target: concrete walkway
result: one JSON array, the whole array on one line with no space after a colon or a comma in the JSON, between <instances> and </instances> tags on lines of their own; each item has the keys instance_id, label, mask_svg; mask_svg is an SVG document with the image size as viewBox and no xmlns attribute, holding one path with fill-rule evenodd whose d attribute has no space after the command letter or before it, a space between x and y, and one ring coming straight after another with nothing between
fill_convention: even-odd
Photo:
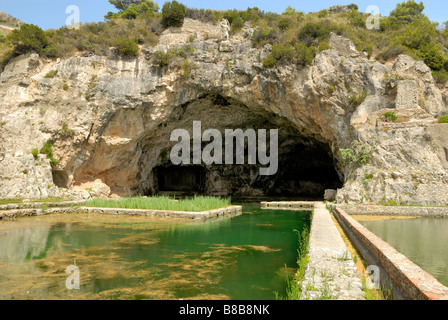
<instances>
[{"instance_id":1,"label":"concrete walkway","mask_svg":"<svg viewBox=\"0 0 448 320\"><path fill-rule=\"evenodd\" d=\"M317 299L340 300L364 300L364 293L362 289L362 283L357 274L357 269L352 259L352 257L333 221L330 213L326 208L324 203L315 203L310 236L310 260L305 275L305 279L302 284L303 291L305 294L305 299L317 300Z\"/></svg>"}]
</instances>

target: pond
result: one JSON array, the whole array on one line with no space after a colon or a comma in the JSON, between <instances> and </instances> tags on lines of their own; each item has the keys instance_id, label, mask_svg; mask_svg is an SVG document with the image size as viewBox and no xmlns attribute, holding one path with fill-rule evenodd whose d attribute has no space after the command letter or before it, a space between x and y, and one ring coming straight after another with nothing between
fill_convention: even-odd
<instances>
[{"instance_id":1,"label":"pond","mask_svg":"<svg viewBox=\"0 0 448 320\"><path fill-rule=\"evenodd\" d=\"M372 221L360 221L360 223L392 246L424 270L435 277L441 283L448 287L448 217L421 217L423 218L403 219L391 219Z\"/></svg>"},{"instance_id":2,"label":"pond","mask_svg":"<svg viewBox=\"0 0 448 320\"><path fill-rule=\"evenodd\" d=\"M211 299L254 300L275 299L275 292L283 295L286 287L285 280L287 274L295 272L297 265L297 235L294 230L300 231L310 226L310 213L301 211L261 210L259 204L244 204L243 215L204 222L193 222L189 220L86 214L56 215L22 218L12 221L0 221L0 299ZM66 268L72 265L79 267L80 290L67 290L66 279L71 275L66 273Z\"/></svg>"}]
</instances>

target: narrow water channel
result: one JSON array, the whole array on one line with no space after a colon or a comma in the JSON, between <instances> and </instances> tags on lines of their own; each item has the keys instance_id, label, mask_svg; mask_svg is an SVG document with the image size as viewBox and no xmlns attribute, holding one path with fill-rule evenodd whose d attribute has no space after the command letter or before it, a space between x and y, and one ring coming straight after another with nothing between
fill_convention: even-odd
<instances>
[{"instance_id":1,"label":"narrow water channel","mask_svg":"<svg viewBox=\"0 0 448 320\"><path fill-rule=\"evenodd\" d=\"M398 251L403 254L420 267L427 272L432 275L440 282L448 287L448 218L426 217L425 218L405 219L390 219L375 221L365 221L360 223L392 246Z\"/></svg>"},{"instance_id":2,"label":"narrow water channel","mask_svg":"<svg viewBox=\"0 0 448 320\"><path fill-rule=\"evenodd\" d=\"M294 230L300 231L310 225L310 212L275 210L261 210L259 204L244 204L244 215L199 223L181 220L151 219L143 217L92 215L85 214L40 216L0 222L0 299L222 299L275 299L275 292L285 293L285 274L295 272L297 255L297 235ZM66 290L66 268L71 265L79 266L80 278L80 290Z\"/></svg>"}]
</instances>

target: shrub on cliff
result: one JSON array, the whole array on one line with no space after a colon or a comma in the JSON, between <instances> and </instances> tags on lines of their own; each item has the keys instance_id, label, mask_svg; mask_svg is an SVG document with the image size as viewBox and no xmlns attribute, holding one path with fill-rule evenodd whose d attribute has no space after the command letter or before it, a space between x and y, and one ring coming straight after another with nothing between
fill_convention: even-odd
<instances>
[{"instance_id":1,"label":"shrub on cliff","mask_svg":"<svg viewBox=\"0 0 448 320\"><path fill-rule=\"evenodd\" d=\"M166 2L162 9L162 20L161 20L163 28L176 27L182 27L183 25L186 13L186 6L180 3L175 0L171 2Z\"/></svg>"},{"instance_id":2,"label":"shrub on cliff","mask_svg":"<svg viewBox=\"0 0 448 320\"><path fill-rule=\"evenodd\" d=\"M315 46L308 47L304 42L299 42L293 46L289 44L274 44L268 57L264 59L263 64L265 67L272 68L276 67L278 62L286 62L293 63L299 65L304 66L312 64L315 56L316 50Z\"/></svg>"},{"instance_id":3,"label":"shrub on cliff","mask_svg":"<svg viewBox=\"0 0 448 320\"><path fill-rule=\"evenodd\" d=\"M390 112L386 112L383 117L383 121L386 122L396 122L398 119L397 115L392 111L388 111Z\"/></svg>"},{"instance_id":4,"label":"shrub on cliff","mask_svg":"<svg viewBox=\"0 0 448 320\"><path fill-rule=\"evenodd\" d=\"M434 79L437 83L444 84L448 82L448 71L444 70L434 71L432 73Z\"/></svg>"},{"instance_id":5,"label":"shrub on cliff","mask_svg":"<svg viewBox=\"0 0 448 320\"><path fill-rule=\"evenodd\" d=\"M48 140L41 149L40 152L41 154L45 154L48 159L50 159L50 165L54 167L55 166L59 165L59 161L53 157L53 150L52 152L53 145L51 140Z\"/></svg>"},{"instance_id":6,"label":"shrub on cliff","mask_svg":"<svg viewBox=\"0 0 448 320\"><path fill-rule=\"evenodd\" d=\"M42 29L35 25L29 24L23 24L19 29L11 31L8 36L8 40L14 47L14 52L17 54L22 54L32 52L34 51L40 54L43 50L49 43L48 39L45 33Z\"/></svg>"},{"instance_id":7,"label":"shrub on cliff","mask_svg":"<svg viewBox=\"0 0 448 320\"><path fill-rule=\"evenodd\" d=\"M343 166L347 166L351 164L355 164L358 168L368 164L372 157L374 150L369 144L365 144L359 141L353 141L351 144L351 148L347 149L340 149L341 155L344 160L342 164Z\"/></svg>"},{"instance_id":8,"label":"shrub on cliff","mask_svg":"<svg viewBox=\"0 0 448 320\"><path fill-rule=\"evenodd\" d=\"M139 47L136 40L125 37L119 37L114 39L113 43L116 47L120 55L123 56L134 57L138 55L139 51Z\"/></svg>"},{"instance_id":9,"label":"shrub on cliff","mask_svg":"<svg viewBox=\"0 0 448 320\"><path fill-rule=\"evenodd\" d=\"M331 32L340 33L341 27L334 23L329 20L323 20L321 21L313 22L309 22L304 25L300 29L298 33L298 40L305 43L309 46L314 45L320 42L328 40Z\"/></svg>"},{"instance_id":10,"label":"shrub on cliff","mask_svg":"<svg viewBox=\"0 0 448 320\"><path fill-rule=\"evenodd\" d=\"M172 60L174 57L174 56L173 52L169 51L167 52L159 51L155 51L153 55L153 62L159 66L160 67L162 67L170 65Z\"/></svg>"},{"instance_id":11,"label":"shrub on cliff","mask_svg":"<svg viewBox=\"0 0 448 320\"><path fill-rule=\"evenodd\" d=\"M368 95L368 89L358 90L355 91L350 88L348 91L350 94L348 98L349 105L354 109L358 108L366 99Z\"/></svg>"},{"instance_id":12,"label":"shrub on cliff","mask_svg":"<svg viewBox=\"0 0 448 320\"><path fill-rule=\"evenodd\" d=\"M448 123L448 114L443 114L445 115L440 116L438 120L440 124L441 123Z\"/></svg>"},{"instance_id":13,"label":"shrub on cliff","mask_svg":"<svg viewBox=\"0 0 448 320\"><path fill-rule=\"evenodd\" d=\"M273 29L264 28L262 29L257 29L254 33L252 37L252 41L255 46L260 46L268 44L273 44L275 43L278 36L277 30Z\"/></svg>"}]
</instances>

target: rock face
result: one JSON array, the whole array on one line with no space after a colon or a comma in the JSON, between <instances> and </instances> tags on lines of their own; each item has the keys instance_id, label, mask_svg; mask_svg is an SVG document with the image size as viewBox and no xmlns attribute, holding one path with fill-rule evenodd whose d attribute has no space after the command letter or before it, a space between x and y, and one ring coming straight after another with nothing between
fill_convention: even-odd
<instances>
[{"instance_id":1,"label":"rock face","mask_svg":"<svg viewBox=\"0 0 448 320\"><path fill-rule=\"evenodd\" d=\"M206 34L208 29L187 18L184 28L165 31L156 48L143 48L140 57L134 59L111 56L78 56L63 60L45 60L35 55L18 57L9 63L0 78L0 197L33 197L68 194L86 197L86 192L102 195L153 194L165 190L166 185L190 186L192 191L218 195L318 195L322 197L326 189L338 189L338 200L349 202L372 202L391 201L418 204L448 204L448 125L435 124L436 117L447 110L446 95L437 87L427 66L406 56L400 56L391 68L369 58L357 51L349 40L333 35L330 43L334 49L318 53L312 65L307 67L285 65L275 69L263 68L262 61L270 53L270 47L253 48L250 40L241 35L248 33L246 29L225 44L219 41L219 27L209 26L214 33ZM225 129L279 129L279 170L276 176L259 176L259 165L200 165L175 168L169 160L170 150L177 142L170 141L171 131L181 128L189 131L192 138L192 121L201 121L203 130L214 128L224 133ZM340 149L350 147L353 140L370 145L373 151L371 161L362 167L340 165L343 161ZM160 67L152 61L154 52L191 47L189 57L179 57L169 66ZM40 149L47 140L53 140L53 153L59 164L51 168L49 160L42 155L36 161L30 153L33 148ZM382 119L387 110L395 112L400 121L386 124ZM360 92L367 92L366 99L354 106L352 96ZM58 71L54 77L44 77L51 71ZM197 39L193 41L186 34L192 34ZM410 102L401 97L413 97ZM184 65L192 67L187 72Z\"/></svg>"},{"instance_id":2,"label":"rock face","mask_svg":"<svg viewBox=\"0 0 448 320\"><path fill-rule=\"evenodd\" d=\"M356 7L353 5L336 5L331 7L327 10L331 13L342 13L351 11L351 10Z\"/></svg>"}]
</instances>

